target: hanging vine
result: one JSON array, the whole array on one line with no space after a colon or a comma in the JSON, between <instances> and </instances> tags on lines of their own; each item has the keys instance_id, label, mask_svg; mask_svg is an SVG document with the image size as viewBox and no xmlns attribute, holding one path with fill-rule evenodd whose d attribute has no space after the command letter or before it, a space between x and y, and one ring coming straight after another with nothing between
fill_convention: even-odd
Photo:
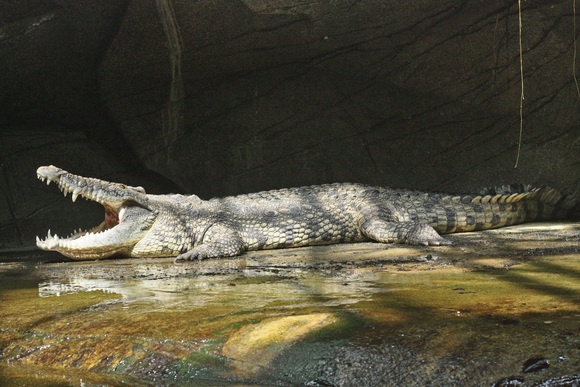
<instances>
[{"instance_id":1,"label":"hanging vine","mask_svg":"<svg viewBox=\"0 0 580 387\"><path fill-rule=\"evenodd\" d=\"M518 11L519 33L518 38L519 38L520 78L521 89L520 100L520 106L519 110L520 118L519 135L517 153L516 160L514 168L517 168L519 162L521 149L523 129L523 113L524 91L524 86L523 63L522 36L522 19L521 4L521 0L518 0Z\"/></svg>"},{"instance_id":2,"label":"hanging vine","mask_svg":"<svg viewBox=\"0 0 580 387\"><path fill-rule=\"evenodd\" d=\"M576 31L577 31L576 24L576 0L574 0L573 3L573 56L572 73L578 95L580 99L580 89L576 74L576 62L577 52Z\"/></svg>"}]
</instances>

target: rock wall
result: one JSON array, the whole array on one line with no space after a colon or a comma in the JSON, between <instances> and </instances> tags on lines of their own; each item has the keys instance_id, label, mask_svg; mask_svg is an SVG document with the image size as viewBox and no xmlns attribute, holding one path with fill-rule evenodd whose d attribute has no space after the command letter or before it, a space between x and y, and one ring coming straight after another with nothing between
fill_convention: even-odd
<instances>
[{"instance_id":1,"label":"rock wall","mask_svg":"<svg viewBox=\"0 0 580 387\"><path fill-rule=\"evenodd\" d=\"M54 164L77 173L138 184L162 192L193 192L206 197L298 185L345 181L436 190L462 191L515 182L552 185L564 190L580 185L580 96L573 78L574 33L572 1L523 1L522 32L524 90L521 156L515 169L520 128L520 57L517 1L331 1L226 0L186 1L179 0L117 1L60 1L49 3L34 0L1 5L0 60L0 125L7 129L0 136L0 159L3 169L0 200L0 240L3 246L32 245L34 232L42 234L51 222L38 214L53 218L62 211L57 194L36 182L34 172L37 165ZM70 217L74 227L82 214L65 201ZM54 153L53 141L61 144ZM31 191L34 200L22 195Z\"/></svg>"}]
</instances>

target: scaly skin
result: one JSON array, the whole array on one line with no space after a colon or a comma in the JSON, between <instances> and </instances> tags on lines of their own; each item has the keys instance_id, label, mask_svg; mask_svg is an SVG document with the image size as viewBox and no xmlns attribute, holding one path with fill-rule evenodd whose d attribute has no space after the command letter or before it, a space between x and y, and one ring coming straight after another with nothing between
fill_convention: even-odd
<instances>
[{"instance_id":1,"label":"scaly skin","mask_svg":"<svg viewBox=\"0 0 580 387\"><path fill-rule=\"evenodd\" d=\"M194 195L147 195L144 189L71 174L54 166L38 168L39 179L56 182L64 193L72 192L73 202L80 195L88 199L97 201L105 207L105 222L89 231L76 233L67 239L49 235L44 241L37 238L37 244L41 249L58 251L64 255L76 259L98 259L113 256L144 257L175 257L182 260L235 256L249 250L253 250L365 241L370 240L385 243L404 243L420 245L450 245L449 241L443 238L439 234L496 228L530 221L548 219L561 214L553 209L561 206L565 198L551 188L539 188L516 194L510 186L505 192L486 195L454 195L392 189L345 183L276 190L238 196L203 200Z\"/></svg>"}]
</instances>

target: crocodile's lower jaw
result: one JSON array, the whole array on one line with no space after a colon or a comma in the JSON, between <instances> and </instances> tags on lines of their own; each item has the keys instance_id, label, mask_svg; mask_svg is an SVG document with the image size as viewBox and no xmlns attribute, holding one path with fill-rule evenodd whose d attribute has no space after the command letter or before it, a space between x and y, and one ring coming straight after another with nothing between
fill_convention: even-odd
<instances>
[{"instance_id":1,"label":"crocodile's lower jaw","mask_svg":"<svg viewBox=\"0 0 580 387\"><path fill-rule=\"evenodd\" d=\"M57 235L52 236L49 229L47 237L43 240L37 237L36 242L38 248L50 251L56 251L67 257L80 260L89 260L106 258L115 255L127 255L128 251L126 244L119 246L111 246L110 243L102 243L112 240L116 240L115 235L117 231L113 229L95 232L83 232L75 234L68 238L62 238Z\"/></svg>"},{"instance_id":2,"label":"crocodile's lower jaw","mask_svg":"<svg viewBox=\"0 0 580 387\"><path fill-rule=\"evenodd\" d=\"M56 248L54 250L67 257L77 260L94 260L103 259L111 257L116 256L122 257L130 255L129 250L125 248L120 249L118 248L110 250L104 250L98 251L94 249L90 250L69 250L61 248Z\"/></svg>"}]
</instances>

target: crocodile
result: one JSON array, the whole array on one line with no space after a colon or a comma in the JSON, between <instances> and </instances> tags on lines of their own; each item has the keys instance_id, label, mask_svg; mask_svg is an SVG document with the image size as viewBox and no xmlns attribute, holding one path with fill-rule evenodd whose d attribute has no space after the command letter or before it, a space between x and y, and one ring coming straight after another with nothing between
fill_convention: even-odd
<instances>
[{"instance_id":1,"label":"crocodile","mask_svg":"<svg viewBox=\"0 0 580 387\"><path fill-rule=\"evenodd\" d=\"M268 249L367 241L439 246L452 244L442 234L490 229L533 221L567 218L578 205L570 198L549 187L534 188L521 186L509 186L476 194L458 195L379 187L348 183L339 183L283 189L205 200L195 195L170 194L166 195L147 194L143 188L75 175L54 166L44 166L37 169L37 177L48 184L54 181L65 195L71 193L73 203L80 196L103 205L106 217L101 224L87 231L80 230L65 238L50 234L44 239L37 238L37 247L46 250L55 250L70 258L84 260L112 257L174 257L178 260L230 257L252 250Z\"/></svg>"}]
</instances>

